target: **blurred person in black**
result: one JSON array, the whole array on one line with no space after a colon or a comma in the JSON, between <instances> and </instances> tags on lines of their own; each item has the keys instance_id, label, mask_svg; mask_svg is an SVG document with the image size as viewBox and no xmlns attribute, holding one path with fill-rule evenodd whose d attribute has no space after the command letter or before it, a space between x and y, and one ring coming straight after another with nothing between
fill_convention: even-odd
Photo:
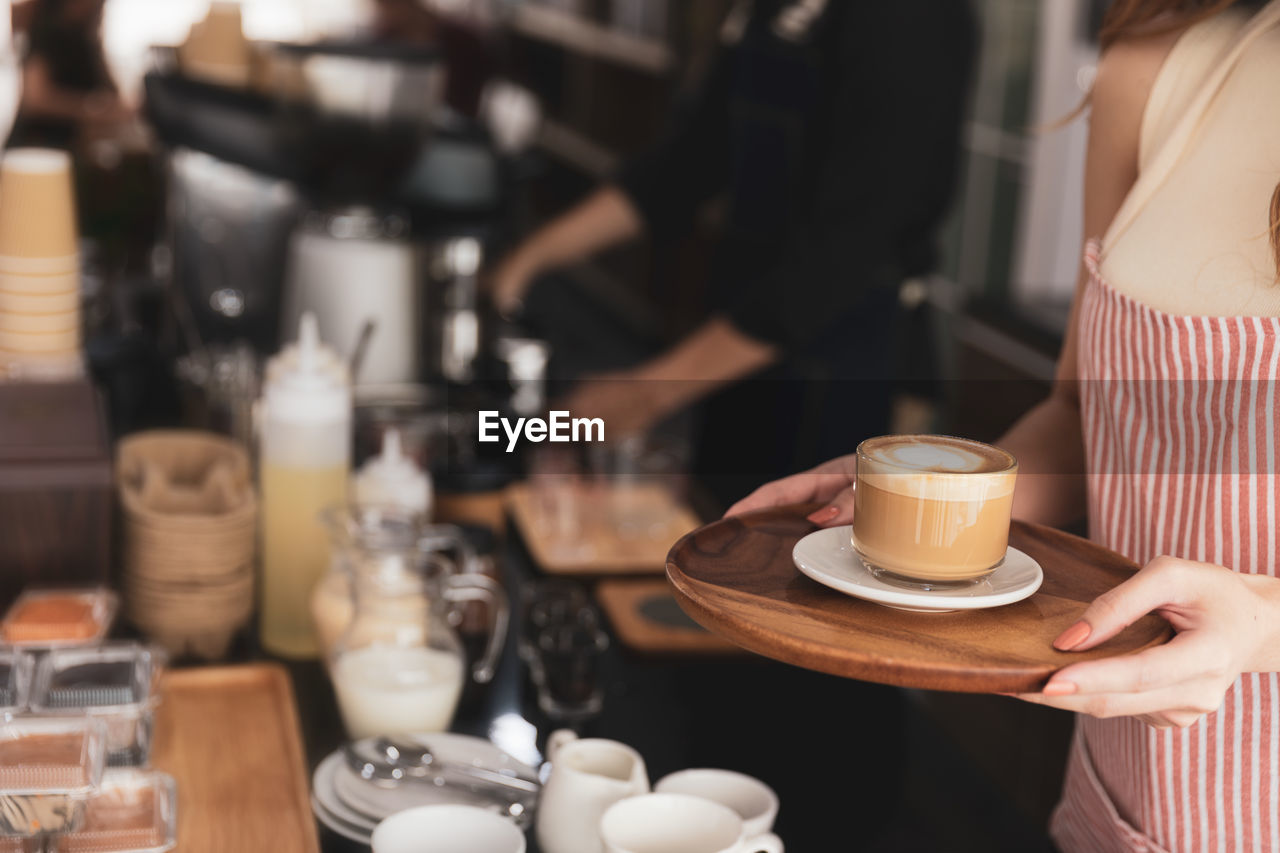
<instances>
[{"instance_id":1,"label":"blurred person in black","mask_svg":"<svg viewBox=\"0 0 1280 853\"><path fill-rule=\"evenodd\" d=\"M129 119L132 113L121 99L107 67L101 37L101 23L105 0L28 0L15 18L24 19L27 44L22 66L23 80L18 119L9 141L10 146L29 145L70 148L86 134Z\"/></svg>"},{"instance_id":2,"label":"blurred person in black","mask_svg":"<svg viewBox=\"0 0 1280 853\"><path fill-rule=\"evenodd\" d=\"M710 289L711 317L664 354L627 370L587 379L566 402L574 415L602 416L611 436L640 431L695 402L705 402L694 467L701 480L723 499L739 495L770 477L816 463L865 436L887 432L893 397L910 356L928 348L928 335L909 333L899 294L902 281L931 271L936 259L936 232L953 191L960 128L975 50L975 23L965 0L897 0L865 3L759 0L738 3L723 26L720 49L699 89L674 119L658 147L623 167L617 178L523 241L492 270L487 283L499 312L515 315L539 275L646 232L657 245L685 234L703 203L722 196L727 213Z\"/></svg>"}]
</instances>

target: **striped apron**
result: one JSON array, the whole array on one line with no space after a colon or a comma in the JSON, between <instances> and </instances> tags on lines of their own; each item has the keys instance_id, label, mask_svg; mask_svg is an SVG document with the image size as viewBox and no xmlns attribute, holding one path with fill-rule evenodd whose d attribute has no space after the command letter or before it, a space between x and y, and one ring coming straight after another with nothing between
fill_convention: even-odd
<instances>
[{"instance_id":1,"label":"striped apron","mask_svg":"<svg viewBox=\"0 0 1280 853\"><path fill-rule=\"evenodd\" d=\"M1093 243L1085 258L1092 276L1081 303L1079 334L1082 418L1087 450L1091 538L1143 564L1161 553L1224 565L1239 571L1277 575L1280 540L1280 477L1276 476L1280 318L1180 317L1156 311L1113 290L1097 273L1097 243ZM1104 719L1079 716L1063 796L1052 824L1053 838L1063 851L1280 851L1280 690L1276 673L1247 673L1235 681L1222 707L1187 729L1158 730L1132 718Z\"/></svg>"},{"instance_id":2,"label":"striped apron","mask_svg":"<svg viewBox=\"0 0 1280 853\"><path fill-rule=\"evenodd\" d=\"M1115 290L1099 273L1100 244L1093 241L1085 251L1087 282L1078 314L1078 373L1087 470L1090 537L1142 565L1160 554L1223 565L1236 571L1277 576L1280 565L1280 478L1277 474L1280 361L1280 318L1177 316L1157 311ZM1222 706L1187 729L1155 729L1133 718L1099 719L1079 715L1064 790L1051 827L1054 840L1067 853L1107 853L1111 851L1280 851L1280 684L1275 673L1245 673L1229 688ZM1106 244L1114 246L1190 148L1228 76L1257 36L1280 23L1280 0L1272 0L1249 22L1234 46L1208 76L1165 143L1138 178L1107 233Z\"/></svg>"}]
</instances>

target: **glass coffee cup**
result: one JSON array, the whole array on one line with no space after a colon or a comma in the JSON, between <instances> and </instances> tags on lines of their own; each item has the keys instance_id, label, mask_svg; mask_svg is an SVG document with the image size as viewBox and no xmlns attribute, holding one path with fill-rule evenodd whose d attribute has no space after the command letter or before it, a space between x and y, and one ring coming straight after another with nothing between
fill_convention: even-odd
<instances>
[{"instance_id":1,"label":"glass coffee cup","mask_svg":"<svg viewBox=\"0 0 1280 853\"><path fill-rule=\"evenodd\" d=\"M979 582L1000 566L1007 552L1013 494L1018 466L1015 457L999 448L967 439L935 435L899 435L867 439L858 446L852 545L865 567L879 578L926 589L964 585Z\"/></svg>"}]
</instances>

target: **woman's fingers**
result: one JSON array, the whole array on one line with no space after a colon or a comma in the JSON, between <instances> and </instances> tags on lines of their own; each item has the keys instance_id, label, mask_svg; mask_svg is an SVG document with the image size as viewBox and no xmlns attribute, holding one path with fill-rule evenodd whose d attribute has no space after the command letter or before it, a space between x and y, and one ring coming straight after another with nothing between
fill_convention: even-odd
<instances>
[{"instance_id":1,"label":"woman's fingers","mask_svg":"<svg viewBox=\"0 0 1280 853\"><path fill-rule=\"evenodd\" d=\"M1167 558L1157 558L1132 577L1095 599L1085 611L1080 620L1065 631L1054 641L1054 646L1063 651L1081 651L1090 649L1110 639L1143 616L1164 606L1179 603L1187 598L1190 583L1196 570L1186 568L1186 562Z\"/></svg>"},{"instance_id":2,"label":"woman's fingers","mask_svg":"<svg viewBox=\"0 0 1280 853\"><path fill-rule=\"evenodd\" d=\"M725 513L725 517L730 517L754 510L795 503L814 502L817 488L814 475L807 472L788 477L765 484L731 506Z\"/></svg>"},{"instance_id":3,"label":"woman's fingers","mask_svg":"<svg viewBox=\"0 0 1280 853\"><path fill-rule=\"evenodd\" d=\"M1095 648L1147 613L1157 612L1169 621L1178 633L1170 642L1136 654L1074 664L1053 675L1040 693L1019 696L1027 701L1099 717L1134 716L1156 727L1187 726L1221 706L1226 692L1249 658L1240 641L1250 636L1251 615L1257 612L1239 592L1238 576L1223 567L1168 557L1158 557L1127 581L1096 599L1077 622L1058 637L1053 644L1063 651Z\"/></svg>"},{"instance_id":4,"label":"woman's fingers","mask_svg":"<svg viewBox=\"0 0 1280 853\"><path fill-rule=\"evenodd\" d=\"M1188 725L1200 716L1216 709L1221 703L1221 695L1214 692L1209 686L1198 683L1168 687L1141 693L1111 693L1057 696L1043 693L1019 694L1018 698L1033 703L1101 718L1148 715L1162 719L1169 725Z\"/></svg>"},{"instance_id":5,"label":"woman's fingers","mask_svg":"<svg viewBox=\"0 0 1280 853\"><path fill-rule=\"evenodd\" d=\"M839 491L828 505L812 513L807 517L809 521L822 527L830 527L852 523L854 514L855 498L854 488L850 487Z\"/></svg>"},{"instance_id":6,"label":"woman's fingers","mask_svg":"<svg viewBox=\"0 0 1280 853\"><path fill-rule=\"evenodd\" d=\"M765 484L729 508L724 516L729 517L749 511L796 503L829 502L850 483L850 478L842 472L814 469Z\"/></svg>"},{"instance_id":7,"label":"woman's fingers","mask_svg":"<svg viewBox=\"0 0 1280 853\"><path fill-rule=\"evenodd\" d=\"M1046 685L1044 692L1051 695L1091 695L1107 693L1136 693L1156 690L1198 679L1216 677L1225 673L1225 662L1217 644L1203 633L1192 631L1177 635L1169 643L1135 654L1092 661L1071 665L1054 674Z\"/></svg>"}]
</instances>

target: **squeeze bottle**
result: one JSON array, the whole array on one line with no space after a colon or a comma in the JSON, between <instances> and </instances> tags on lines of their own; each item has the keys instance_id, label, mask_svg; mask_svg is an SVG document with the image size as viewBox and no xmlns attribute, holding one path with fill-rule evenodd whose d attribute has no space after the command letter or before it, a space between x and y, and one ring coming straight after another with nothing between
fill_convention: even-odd
<instances>
[{"instance_id":1,"label":"squeeze bottle","mask_svg":"<svg viewBox=\"0 0 1280 853\"><path fill-rule=\"evenodd\" d=\"M329 568L329 537L319 518L323 509L345 502L352 441L352 392L346 365L333 350L320 343L315 315L308 313L301 317L298 343L290 345L268 363L260 406L260 467L262 568L260 622L260 639L267 651L287 657L306 658L318 655L318 645L309 609L312 588Z\"/></svg>"},{"instance_id":2,"label":"squeeze bottle","mask_svg":"<svg viewBox=\"0 0 1280 853\"><path fill-rule=\"evenodd\" d=\"M373 504L393 506L417 513L429 518L432 500L432 486L429 476L415 464L413 460L403 454L400 432L394 428L386 430L383 436L380 455L372 458L362 466L354 479L354 498L357 504Z\"/></svg>"}]
</instances>

